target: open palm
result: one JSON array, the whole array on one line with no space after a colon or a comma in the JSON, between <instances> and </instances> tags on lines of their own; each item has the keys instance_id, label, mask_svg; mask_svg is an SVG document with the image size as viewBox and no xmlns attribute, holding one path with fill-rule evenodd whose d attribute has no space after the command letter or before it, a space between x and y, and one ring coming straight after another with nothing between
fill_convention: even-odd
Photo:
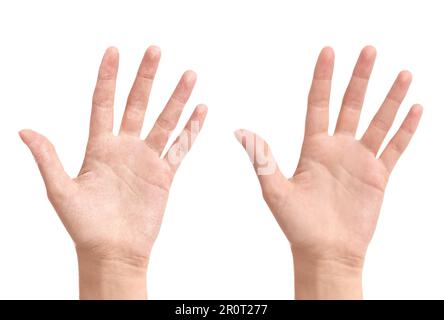
<instances>
[{"instance_id":1,"label":"open palm","mask_svg":"<svg viewBox=\"0 0 444 320\"><path fill-rule=\"evenodd\" d=\"M302 256L312 259L340 259L360 266L375 228L389 175L399 157L406 147L416 129L423 109L418 105L413 106L400 128L379 157L377 153L394 119L400 105L407 92L411 79L410 73L406 71L400 73L381 107L373 119L363 137L358 141L355 136L367 86L376 55L374 48L366 47L362 51L345 94L334 134L328 136L328 108L334 60L333 49L327 48L323 49L318 59L308 100L305 136L299 162L295 174L287 180L278 169L265 141L257 135L245 130L236 131L236 135L246 149L255 166L265 199L291 244L293 251Z\"/></svg>"},{"instance_id":2,"label":"open palm","mask_svg":"<svg viewBox=\"0 0 444 320\"><path fill-rule=\"evenodd\" d=\"M78 176L73 180L65 173L52 145L45 137L30 130L21 131L21 136L32 152L38 164L46 185L49 198L75 243L78 250L92 252L96 255L100 255L132 260L142 264L147 262L150 250L158 233L165 208L171 183L181 160L189 149L206 115L206 107L202 105L197 106L182 133L162 158L162 153L172 131L176 126L184 106L192 91L196 78L192 71L185 72L168 102L148 136L143 141L139 138L152 84L160 58L160 50L156 47L150 47L146 52L139 68L136 79L129 95L119 134L113 136L113 104L118 64L118 52L113 47L107 50L102 61L93 100L89 138L84 162Z\"/></svg>"}]
</instances>

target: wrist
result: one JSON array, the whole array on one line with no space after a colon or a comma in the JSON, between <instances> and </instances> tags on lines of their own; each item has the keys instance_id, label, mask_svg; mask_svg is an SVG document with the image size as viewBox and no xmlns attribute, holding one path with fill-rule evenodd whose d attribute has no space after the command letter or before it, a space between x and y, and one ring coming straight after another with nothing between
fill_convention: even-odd
<instances>
[{"instance_id":1,"label":"wrist","mask_svg":"<svg viewBox=\"0 0 444 320\"><path fill-rule=\"evenodd\" d=\"M329 257L317 255L305 254L300 252L292 247L294 267L295 297L297 299L362 299L362 277L363 259L357 258Z\"/></svg>"},{"instance_id":2,"label":"wrist","mask_svg":"<svg viewBox=\"0 0 444 320\"><path fill-rule=\"evenodd\" d=\"M144 259L133 259L117 257L111 257L99 256L93 253L77 248L77 252L79 272L79 293L80 299L147 299L146 280L146 274L148 261Z\"/></svg>"}]
</instances>

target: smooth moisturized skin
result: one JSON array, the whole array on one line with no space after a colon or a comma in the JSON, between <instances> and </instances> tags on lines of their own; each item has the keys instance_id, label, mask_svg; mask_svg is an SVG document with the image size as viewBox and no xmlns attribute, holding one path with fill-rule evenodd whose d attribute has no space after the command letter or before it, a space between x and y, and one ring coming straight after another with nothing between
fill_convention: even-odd
<instances>
[{"instance_id":1,"label":"smooth moisturized skin","mask_svg":"<svg viewBox=\"0 0 444 320\"><path fill-rule=\"evenodd\" d=\"M158 234L168 197L170 186L181 160L191 145L197 132L190 132L202 127L207 111L204 105L197 106L180 136L171 147L170 157L161 155L172 131L176 126L183 109L193 89L196 79L195 72L189 71L184 73L172 95L148 136L143 140L139 138L151 88L160 58L160 50L156 47L149 47L145 53L129 96L121 125L119 135L113 135L113 106L119 57L116 48L109 48L103 57L93 98L89 137L84 162L78 176L73 180L66 174L51 143L43 136L31 130L23 130L19 134L34 156L44 180L50 200L75 243L79 263L80 285L80 298L124 298L146 298L146 271L151 249Z\"/></svg>"},{"instance_id":2,"label":"smooth moisturized skin","mask_svg":"<svg viewBox=\"0 0 444 320\"><path fill-rule=\"evenodd\" d=\"M411 75L407 70L400 73L362 138L358 140L355 136L367 86L376 55L374 47L367 47L362 50L345 94L334 134L330 136L327 132L329 123L329 100L335 52L330 48L324 48L319 55L308 100L305 135L300 158L296 171L289 180L277 168L271 172L261 171L264 157L274 164L270 150L264 140L257 135L245 130L236 131L236 136L246 149L255 167L262 189L264 198L290 243L294 259L295 285L295 297L303 299L358 299L362 297L361 276L366 250L375 229L389 176L400 156L407 146L418 125L423 109L418 104L412 107L398 130L378 158L377 153L393 122L399 107L406 94L411 81ZM253 141L254 148L248 148L248 141ZM260 154L262 161L256 161Z\"/></svg>"}]
</instances>

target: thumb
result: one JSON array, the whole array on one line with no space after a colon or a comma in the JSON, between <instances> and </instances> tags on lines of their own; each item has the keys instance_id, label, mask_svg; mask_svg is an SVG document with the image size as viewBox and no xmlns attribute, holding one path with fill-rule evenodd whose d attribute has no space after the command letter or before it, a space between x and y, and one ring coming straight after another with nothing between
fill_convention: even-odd
<instances>
[{"instance_id":1,"label":"thumb","mask_svg":"<svg viewBox=\"0 0 444 320\"><path fill-rule=\"evenodd\" d=\"M264 197L275 197L282 193L284 187L287 180L280 171L268 145L259 135L244 129L235 131L235 136L245 149L254 167L264 195Z\"/></svg>"},{"instance_id":2,"label":"thumb","mask_svg":"<svg viewBox=\"0 0 444 320\"><path fill-rule=\"evenodd\" d=\"M19 132L20 137L30 150L34 157L44 181L49 196L56 194L61 194L65 192L67 187L71 186L72 182L71 178L66 174L53 146L47 138L40 134L31 130L23 130Z\"/></svg>"}]
</instances>

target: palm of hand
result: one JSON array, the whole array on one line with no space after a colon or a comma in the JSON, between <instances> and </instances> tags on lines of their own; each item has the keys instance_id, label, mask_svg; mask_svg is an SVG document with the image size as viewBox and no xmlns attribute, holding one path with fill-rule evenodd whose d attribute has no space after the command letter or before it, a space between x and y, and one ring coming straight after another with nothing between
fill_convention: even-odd
<instances>
[{"instance_id":1,"label":"palm of hand","mask_svg":"<svg viewBox=\"0 0 444 320\"><path fill-rule=\"evenodd\" d=\"M129 256L147 254L159 231L162 218L168 196L168 191L172 181L173 173L166 160L159 158L142 140L129 136L108 136L100 138L89 146L82 168L78 177L74 180L77 186L76 191L67 197L58 207L57 199L54 203L57 211L65 212L61 218L78 217L64 223L78 247L86 249L103 248L129 248L137 252L128 252Z\"/></svg>"},{"instance_id":2,"label":"palm of hand","mask_svg":"<svg viewBox=\"0 0 444 320\"><path fill-rule=\"evenodd\" d=\"M316 250L337 248L346 251L348 255L363 252L371 239L383 198L385 186L388 178L388 173L383 165L367 148L350 136L343 135L321 136L313 137L305 142L299 164L295 174L290 180L291 184L290 190L287 196L289 199L285 208L271 206L271 210L279 217L283 215L279 210L293 212L293 216L288 225L284 223L290 242L302 250L317 248Z\"/></svg>"}]
</instances>

